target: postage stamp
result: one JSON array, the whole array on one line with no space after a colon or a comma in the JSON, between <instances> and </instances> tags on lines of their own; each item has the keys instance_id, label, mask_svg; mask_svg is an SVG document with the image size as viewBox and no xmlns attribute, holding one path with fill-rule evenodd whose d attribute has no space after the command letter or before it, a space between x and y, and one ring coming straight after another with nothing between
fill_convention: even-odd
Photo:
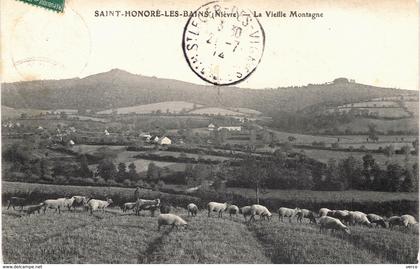
<instances>
[{"instance_id":1,"label":"postage stamp","mask_svg":"<svg viewBox=\"0 0 420 269\"><path fill-rule=\"evenodd\" d=\"M184 29L182 45L185 57L192 71L205 81L217 85L232 85L244 80L254 72L261 60L264 49L265 36L263 28L257 19L249 10L243 9L229 2L220 2L216 1L205 4L192 13Z\"/></svg>"},{"instance_id":2,"label":"postage stamp","mask_svg":"<svg viewBox=\"0 0 420 269\"><path fill-rule=\"evenodd\" d=\"M17 0L19 1L27 3L49 9L55 11L59 12L63 12L64 10L64 0Z\"/></svg>"}]
</instances>

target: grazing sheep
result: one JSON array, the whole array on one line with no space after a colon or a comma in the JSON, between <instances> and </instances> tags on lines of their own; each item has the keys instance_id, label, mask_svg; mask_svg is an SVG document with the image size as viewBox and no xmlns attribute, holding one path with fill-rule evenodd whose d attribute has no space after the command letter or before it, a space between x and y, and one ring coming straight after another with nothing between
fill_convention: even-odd
<instances>
[{"instance_id":1,"label":"grazing sheep","mask_svg":"<svg viewBox=\"0 0 420 269\"><path fill-rule=\"evenodd\" d=\"M349 213L349 224L353 225L357 224L362 225L369 227L373 227L373 225L368 219L366 214L362 212L356 211L352 211L350 212Z\"/></svg>"},{"instance_id":2,"label":"grazing sheep","mask_svg":"<svg viewBox=\"0 0 420 269\"><path fill-rule=\"evenodd\" d=\"M34 214L32 213L38 212L38 214L40 214L40 210L41 210L44 204L42 203L41 203L37 205L28 206L26 211L27 215Z\"/></svg>"},{"instance_id":3,"label":"grazing sheep","mask_svg":"<svg viewBox=\"0 0 420 269\"><path fill-rule=\"evenodd\" d=\"M102 210L103 214L105 212L105 208L109 206L109 205L113 203L112 199L107 199L106 201L94 199L90 199L88 203L87 204L89 208L91 216L93 213L93 211L98 210Z\"/></svg>"},{"instance_id":4,"label":"grazing sheep","mask_svg":"<svg viewBox=\"0 0 420 269\"><path fill-rule=\"evenodd\" d=\"M151 210L152 215L154 215L154 211L160 206L160 199L149 200L141 199L137 199L135 209L136 213L139 217L141 209L142 210Z\"/></svg>"},{"instance_id":5,"label":"grazing sheep","mask_svg":"<svg viewBox=\"0 0 420 269\"><path fill-rule=\"evenodd\" d=\"M126 202L128 203L124 203L122 207L122 211L125 212L127 212L129 210L134 210L136 205L136 202Z\"/></svg>"},{"instance_id":6,"label":"grazing sheep","mask_svg":"<svg viewBox=\"0 0 420 269\"><path fill-rule=\"evenodd\" d=\"M191 203L187 205L188 216L190 216L190 213L192 217L193 215L193 217L197 215L198 211L198 209L197 205L193 204L195 203Z\"/></svg>"},{"instance_id":7,"label":"grazing sheep","mask_svg":"<svg viewBox=\"0 0 420 269\"><path fill-rule=\"evenodd\" d=\"M232 215L237 215L239 213L239 209L238 206L234 205L230 205L227 209L227 213L228 212L230 217L232 217Z\"/></svg>"},{"instance_id":8,"label":"grazing sheep","mask_svg":"<svg viewBox=\"0 0 420 269\"><path fill-rule=\"evenodd\" d=\"M345 210L332 210L328 212L327 211L327 216L329 216L338 219L342 222L345 223L349 221L349 211Z\"/></svg>"},{"instance_id":9,"label":"grazing sheep","mask_svg":"<svg viewBox=\"0 0 420 269\"><path fill-rule=\"evenodd\" d=\"M73 204L71 206L74 210L77 207L82 207L87 203L88 199L84 196L74 196L71 198L75 199L73 200Z\"/></svg>"},{"instance_id":10,"label":"grazing sheep","mask_svg":"<svg viewBox=\"0 0 420 269\"><path fill-rule=\"evenodd\" d=\"M226 203L209 202L207 206L208 212L208 217L210 217L210 213L213 212L218 212L218 216L219 218L222 217L222 214L224 210L225 212L228 206L228 203L224 202Z\"/></svg>"},{"instance_id":11,"label":"grazing sheep","mask_svg":"<svg viewBox=\"0 0 420 269\"><path fill-rule=\"evenodd\" d=\"M390 228L392 229L394 226L404 226L403 221L403 219L399 216L393 216L388 219L389 227Z\"/></svg>"},{"instance_id":12,"label":"grazing sheep","mask_svg":"<svg viewBox=\"0 0 420 269\"><path fill-rule=\"evenodd\" d=\"M73 197L71 198L58 198L57 200L62 202L62 208L67 207L70 212L71 210L71 208L74 202L75 198Z\"/></svg>"},{"instance_id":13,"label":"grazing sheep","mask_svg":"<svg viewBox=\"0 0 420 269\"><path fill-rule=\"evenodd\" d=\"M289 222L292 222L292 218L298 213L300 209L298 208L293 209L284 207L280 207L278 211L279 216L279 220L284 221L284 217L288 217L289 218Z\"/></svg>"},{"instance_id":14,"label":"grazing sheep","mask_svg":"<svg viewBox=\"0 0 420 269\"><path fill-rule=\"evenodd\" d=\"M240 207L239 213L243 215L245 219L246 222L247 219L246 218L247 216L251 216L251 206L245 206L241 208Z\"/></svg>"},{"instance_id":15,"label":"grazing sheep","mask_svg":"<svg viewBox=\"0 0 420 269\"><path fill-rule=\"evenodd\" d=\"M171 228L177 227L183 225L187 225L187 222L180 217L176 215L172 214L160 214L158 217L158 229L159 231L161 226L170 225L173 227Z\"/></svg>"},{"instance_id":16,"label":"grazing sheep","mask_svg":"<svg viewBox=\"0 0 420 269\"><path fill-rule=\"evenodd\" d=\"M332 211L331 210L327 208L321 208L319 211L319 215L320 217L327 216L328 212Z\"/></svg>"},{"instance_id":17,"label":"grazing sheep","mask_svg":"<svg viewBox=\"0 0 420 269\"><path fill-rule=\"evenodd\" d=\"M316 225L316 218L315 220L316 213L307 209L301 209L301 210L297 212L297 221L301 223L302 223L304 217L310 220L310 223L315 223Z\"/></svg>"},{"instance_id":18,"label":"grazing sheep","mask_svg":"<svg viewBox=\"0 0 420 269\"><path fill-rule=\"evenodd\" d=\"M43 202L43 211L45 215L45 213L47 208L51 209L55 209L55 212L59 211L58 212L60 215L61 213L61 208L65 207L64 206L64 198L59 198L61 199L48 199Z\"/></svg>"},{"instance_id":19,"label":"grazing sheep","mask_svg":"<svg viewBox=\"0 0 420 269\"><path fill-rule=\"evenodd\" d=\"M402 215L401 218L402 222L404 227L408 227L412 225L414 225L418 223L414 217L410 215L406 214L407 215Z\"/></svg>"},{"instance_id":20,"label":"grazing sheep","mask_svg":"<svg viewBox=\"0 0 420 269\"><path fill-rule=\"evenodd\" d=\"M387 228L388 225L387 224L383 218L383 217L380 216L376 214L370 213L372 214L367 214L367 218L371 223L376 224L376 226L380 225L384 228Z\"/></svg>"},{"instance_id":21,"label":"grazing sheep","mask_svg":"<svg viewBox=\"0 0 420 269\"><path fill-rule=\"evenodd\" d=\"M322 230L326 230L326 231L330 229L332 232L335 231L342 231L348 234L350 234L351 233L349 228L346 226L339 220L335 218L327 216L324 216L319 219L320 228L320 232L324 231Z\"/></svg>"},{"instance_id":22,"label":"grazing sheep","mask_svg":"<svg viewBox=\"0 0 420 269\"><path fill-rule=\"evenodd\" d=\"M22 211L23 209L23 207L26 201L26 199L25 198L17 197L11 197L8 201L8 205L7 210L12 206L15 211L15 206L20 206Z\"/></svg>"},{"instance_id":23,"label":"grazing sheep","mask_svg":"<svg viewBox=\"0 0 420 269\"><path fill-rule=\"evenodd\" d=\"M250 223L252 219L253 220L255 221L255 215L259 215L261 220L262 219L266 218L268 220L270 220L272 216L272 215L268 209L264 206L255 204L251 206L251 218L249 219Z\"/></svg>"}]
</instances>

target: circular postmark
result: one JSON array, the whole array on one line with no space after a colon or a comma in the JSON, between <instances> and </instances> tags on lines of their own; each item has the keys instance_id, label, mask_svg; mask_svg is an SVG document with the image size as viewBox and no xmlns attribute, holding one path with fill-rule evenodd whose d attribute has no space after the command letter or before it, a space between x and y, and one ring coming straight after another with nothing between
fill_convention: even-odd
<instances>
[{"instance_id":1,"label":"circular postmark","mask_svg":"<svg viewBox=\"0 0 420 269\"><path fill-rule=\"evenodd\" d=\"M248 10L242 9L229 2L220 2L216 1L205 4L192 13L186 24L184 29L182 45L185 57L192 71L205 81L217 85L232 85L241 82L252 74L257 67L263 55L265 39L265 35L262 26L252 12Z\"/></svg>"},{"instance_id":2,"label":"circular postmark","mask_svg":"<svg viewBox=\"0 0 420 269\"><path fill-rule=\"evenodd\" d=\"M87 65L91 52L91 43L89 30L83 18L75 11L67 6L65 13L59 14L41 9L35 9L22 14L16 21L13 27L13 35L10 41L11 53L11 60L16 72L22 80L36 80L55 79L73 77L77 77Z\"/></svg>"}]
</instances>

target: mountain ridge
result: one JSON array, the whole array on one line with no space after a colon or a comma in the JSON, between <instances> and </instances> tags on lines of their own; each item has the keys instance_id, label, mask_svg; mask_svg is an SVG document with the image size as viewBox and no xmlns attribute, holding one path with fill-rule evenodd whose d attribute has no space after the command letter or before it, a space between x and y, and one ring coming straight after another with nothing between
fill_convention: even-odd
<instances>
[{"instance_id":1,"label":"mountain ridge","mask_svg":"<svg viewBox=\"0 0 420 269\"><path fill-rule=\"evenodd\" d=\"M121 69L113 69L106 72L94 74L83 78L76 78L57 80L45 80L2 83L2 104L14 108L53 109L66 108L88 108L99 110L168 101L185 101L211 106L246 107L264 112L283 111L299 111L306 107L324 103L340 104L344 103L403 94L418 95L418 91L413 91L372 86L346 81L341 78L333 83L317 84L309 84L305 86L297 87L296 86L260 89L242 88L233 86L227 87L218 87L210 85L201 85L174 79L160 78L133 74Z\"/></svg>"}]
</instances>

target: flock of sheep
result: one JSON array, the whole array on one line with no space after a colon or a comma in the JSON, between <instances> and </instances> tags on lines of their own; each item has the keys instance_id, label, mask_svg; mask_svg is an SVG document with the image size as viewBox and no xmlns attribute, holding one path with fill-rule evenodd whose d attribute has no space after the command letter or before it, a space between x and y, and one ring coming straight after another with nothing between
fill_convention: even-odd
<instances>
[{"instance_id":1,"label":"flock of sheep","mask_svg":"<svg viewBox=\"0 0 420 269\"><path fill-rule=\"evenodd\" d=\"M410 215L394 216L387 218L372 213L368 214L359 211L337 210L332 210L325 208L321 208L318 213L307 209L280 207L278 210L279 220L283 222L285 218L289 218L290 223L295 216L298 222L302 222L304 218L309 220L310 223L319 224L321 233L323 230L340 231L350 234L350 225L363 225L369 227L381 226L384 228L399 226L409 227L418 223L414 217ZM111 199L102 200L94 199L89 199L84 196L75 196L68 198L48 199L41 203L36 205L31 205L26 208L27 215L37 212L40 213L41 209L45 213L47 209L53 209L60 214L62 209L67 208L70 212L71 208L82 207L91 214L95 211L99 210L104 212L107 207L114 203ZM138 216L141 210L149 210L154 215L155 210L159 209L161 214L157 218L159 231L162 226L168 225L175 227L187 225L187 222L179 216L169 213L170 208L161 204L159 199L152 200L138 199L136 202L125 203L120 207L124 213L132 209ZM210 217L212 212L216 212L220 219L225 211L231 216L242 214L246 221L255 221L255 216L259 216L261 220L270 220L273 214L264 206L257 204L240 208L238 206L227 203L209 202L207 205L208 217ZM12 206L14 210L16 206L20 206L22 211L25 202L25 198L15 197L11 197L8 202L8 210ZM193 217L197 215L199 209L197 205L190 203L186 208L189 216Z\"/></svg>"}]
</instances>

